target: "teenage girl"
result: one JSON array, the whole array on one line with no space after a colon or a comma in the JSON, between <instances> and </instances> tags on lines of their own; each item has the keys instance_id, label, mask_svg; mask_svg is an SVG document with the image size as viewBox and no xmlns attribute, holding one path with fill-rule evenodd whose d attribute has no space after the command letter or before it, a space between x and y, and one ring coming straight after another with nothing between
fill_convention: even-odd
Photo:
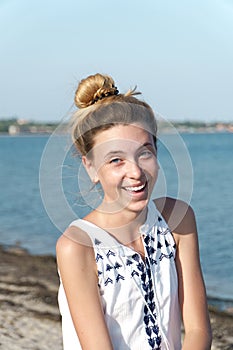
<instances>
[{"instance_id":1,"label":"teenage girl","mask_svg":"<svg viewBox=\"0 0 233 350\"><path fill-rule=\"evenodd\" d=\"M151 349L170 350L206 350L211 348L211 333L205 291L199 259L198 242L194 213L189 205L179 200L168 198L151 199L151 193L156 182L159 169L157 161L156 131L157 127L153 112L148 104L138 99L134 90L124 94L119 93L111 77L99 74L95 74L81 81L75 95L75 102L79 110L74 114L72 132L73 141L82 158L83 164L94 185L100 182L103 192L103 199L100 205L82 219L78 219L71 224L57 242L57 260L61 283L59 291L59 305L62 317L63 344L65 350L147 350ZM184 326L184 338L181 346L181 320Z\"/></svg>"}]
</instances>

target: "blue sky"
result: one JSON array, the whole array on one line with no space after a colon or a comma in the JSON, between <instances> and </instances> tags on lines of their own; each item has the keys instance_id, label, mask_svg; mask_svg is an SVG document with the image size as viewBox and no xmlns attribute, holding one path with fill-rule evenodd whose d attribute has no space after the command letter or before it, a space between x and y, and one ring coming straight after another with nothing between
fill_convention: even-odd
<instances>
[{"instance_id":1,"label":"blue sky","mask_svg":"<svg viewBox=\"0 0 233 350\"><path fill-rule=\"evenodd\" d=\"M96 72L111 74L121 92L137 85L139 90L143 92L143 98L150 103L155 110L169 120L233 121L233 0L143 0L94 1L68 0L64 1L56 0L0 0L0 118L14 116L39 121L60 121L72 107L74 91L80 79Z\"/></svg>"}]
</instances>

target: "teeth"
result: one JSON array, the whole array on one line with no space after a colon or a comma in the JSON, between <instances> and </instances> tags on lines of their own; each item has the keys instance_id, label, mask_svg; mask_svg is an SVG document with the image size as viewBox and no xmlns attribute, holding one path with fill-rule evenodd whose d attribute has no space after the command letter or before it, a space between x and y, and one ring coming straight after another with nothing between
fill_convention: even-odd
<instances>
[{"instance_id":1,"label":"teeth","mask_svg":"<svg viewBox=\"0 0 233 350\"><path fill-rule=\"evenodd\" d=\"M145 184L144 184L140 186L129 187L125 187L126 190L129 191L134 191L134 192L142 190L145 186Z\"/></svg>"}]
</instances>

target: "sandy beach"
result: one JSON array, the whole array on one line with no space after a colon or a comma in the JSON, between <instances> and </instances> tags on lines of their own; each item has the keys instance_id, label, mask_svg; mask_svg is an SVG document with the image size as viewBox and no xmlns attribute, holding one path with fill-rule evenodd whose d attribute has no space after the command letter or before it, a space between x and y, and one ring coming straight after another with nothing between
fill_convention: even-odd
<instances>
[{"instance_id":1,"label":"sandy beach","mask_svg":"<svg viewBox=\"0 0 233 350\"><path fill-rule=\"evenodd\" d=\"M20 248L14 247L4 248L0 247L0 264L1 268L0 281L0 349L5 350L62 350L61 323L57 302L58 278L55 258L51 256L32 256ZM210 314L213 333L213 341L212 350L233 350L233 309L226 312L220 312L210 307Z\"/></svg>"}]
</instances>

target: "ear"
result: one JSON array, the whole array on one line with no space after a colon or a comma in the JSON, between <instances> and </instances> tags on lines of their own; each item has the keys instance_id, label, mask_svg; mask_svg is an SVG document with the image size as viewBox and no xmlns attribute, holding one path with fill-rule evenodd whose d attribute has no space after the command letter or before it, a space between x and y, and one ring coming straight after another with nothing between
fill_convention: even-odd
<instances>
[{"instance_id":1,"label":"ear","mask_svg":"<svg viewBox=\"0 0 233 350\"><path fill-rule=\"evenodd\" d=\"M99 181L98 175L92 161L88 158L85 156L82 157L82 162L91 180L94 184L97 184Z\"/></svg>"}]
</instances>

